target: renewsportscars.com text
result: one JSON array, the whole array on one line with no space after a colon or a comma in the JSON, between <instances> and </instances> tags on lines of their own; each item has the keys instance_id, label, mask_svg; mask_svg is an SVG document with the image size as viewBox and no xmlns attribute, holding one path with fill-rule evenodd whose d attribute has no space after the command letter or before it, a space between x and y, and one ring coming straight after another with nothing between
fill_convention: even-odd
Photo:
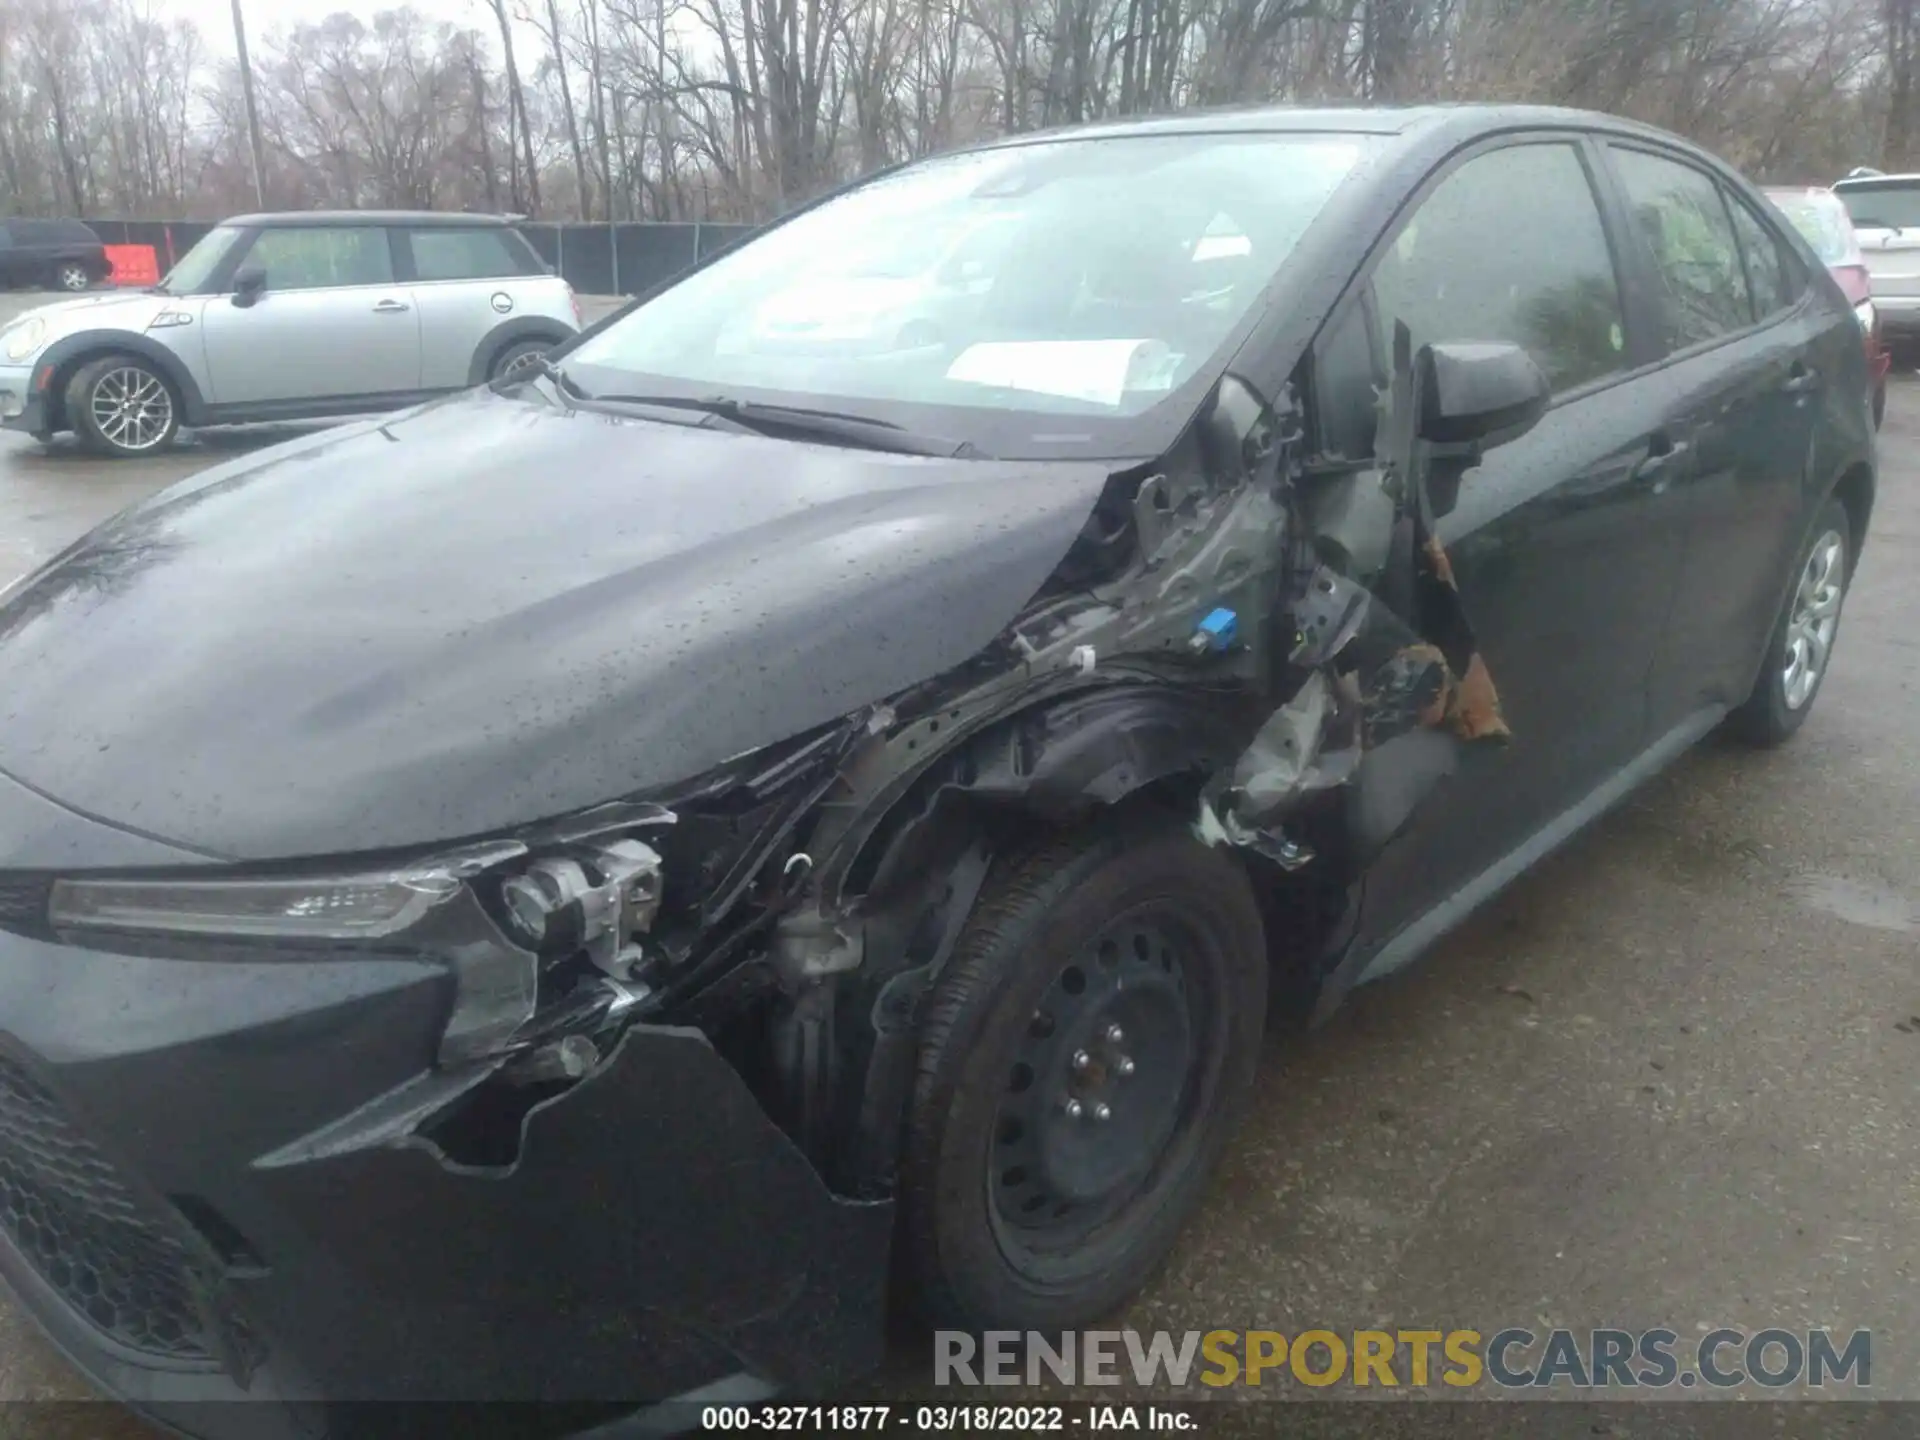
<instances>
[{"instance_id":1,"label":"renewsportscars.com text","mask_svg":"<svg viewBox=\"0 0 1920 1440\"><path fill-rule=\"evenodd\" d=\"M1189 1331L1184 1333L1131 1331L935 1333L935 1384L946 1386L1071 1384L1185 1388L1281 1385L1401 1388L1454 1387L1625 1389L1845 1386L1866 1390L1871 1384L1872 1333L1864 1330L1723 1327L1685 1337L1671 1329L1534 1330L1515 1327L1486 1333L1467 1329Z\"/></svg>"}]
</instances>

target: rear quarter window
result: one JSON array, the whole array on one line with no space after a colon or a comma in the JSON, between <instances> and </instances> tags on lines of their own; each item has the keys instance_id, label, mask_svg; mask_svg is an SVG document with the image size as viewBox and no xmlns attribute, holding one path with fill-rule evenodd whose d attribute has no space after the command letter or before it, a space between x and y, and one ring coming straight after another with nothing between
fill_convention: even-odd
<instances>
[{"instance_id":1,"label":"rear quarter window","mask_svg":"<svg viewBox=\"0 0 1920 1440\"><path fill-rule=\"evenodd\" d=\"M412 255L416 280L427 282L519 277L544 273L527 243L515 232L502 228L425 227L404 231Z\"/></svg>"}]
</instances>

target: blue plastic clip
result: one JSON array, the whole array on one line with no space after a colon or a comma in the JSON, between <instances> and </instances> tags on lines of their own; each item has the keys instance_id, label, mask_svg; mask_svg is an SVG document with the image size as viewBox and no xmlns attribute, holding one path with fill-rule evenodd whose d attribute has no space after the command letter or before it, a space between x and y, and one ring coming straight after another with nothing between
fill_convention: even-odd
<instances>
[{"instance_id":1,"label":"blue plastic clip","mask_svg":"<svg viewBox=\"0 0 1920 1440\"><path fill-rule=\"evenodd\" d=\"M1197 653L1221 653L1232 647L1237 637L1237 614L1231 608L1216 608L1199 621L1191 643Z\"/></svg>"}]
</instances>

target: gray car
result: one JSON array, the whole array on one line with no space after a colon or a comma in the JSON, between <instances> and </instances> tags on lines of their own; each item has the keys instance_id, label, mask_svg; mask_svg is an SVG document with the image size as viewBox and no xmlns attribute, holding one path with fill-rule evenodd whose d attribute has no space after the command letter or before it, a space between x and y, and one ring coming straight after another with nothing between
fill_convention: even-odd
<instances>
[{"instance_id":1,"label":"gray car","mask_svg":"<svg viewBox=\"0 0 1920 1440\"><path fill-rule=\"evenodd\" d=\"M216 227L186 254L157 288L61 301L30 311L0 332L0 424L46 439L69 430L89 449L120 457L149 453L168 445L179 428L339 416L390 409L501 377L577 333L581 315L572 289L549 270L512 223L501 217L395 212L311 212L239 217Z\"/></svg>"}]
</instances>

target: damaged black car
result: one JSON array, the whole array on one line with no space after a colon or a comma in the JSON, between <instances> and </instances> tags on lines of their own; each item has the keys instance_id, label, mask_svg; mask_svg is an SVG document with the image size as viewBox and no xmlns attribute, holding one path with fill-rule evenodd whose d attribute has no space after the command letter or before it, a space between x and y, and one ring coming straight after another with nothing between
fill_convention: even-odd
<instances>
[{"instance_id":1,"label":"damaged black car","mask_svg":"<svg viewBox=\"0 0 1920 1440\"><path fill-rule=\"evenodd\" d=\"M61 1346L107 1390L202 1432L342 1399L657 1402L691 1395L820 1394L877 1363L892 1313L954 1327L1059 1330L1112 1314L1164 1258L1248 1099L1266 1019L1284 992L1316 1010L1395 968L1709 729L1784 741L1818 693L1874 498L1873 432L1857 322L1826 271L1737 174L1670 136L1575 111L1466 109L1209 114L1015 139L893 170L806 208L495 386L230 460L119 515L0 598L0 1273Z\"/></svg>"}]
</instances>

